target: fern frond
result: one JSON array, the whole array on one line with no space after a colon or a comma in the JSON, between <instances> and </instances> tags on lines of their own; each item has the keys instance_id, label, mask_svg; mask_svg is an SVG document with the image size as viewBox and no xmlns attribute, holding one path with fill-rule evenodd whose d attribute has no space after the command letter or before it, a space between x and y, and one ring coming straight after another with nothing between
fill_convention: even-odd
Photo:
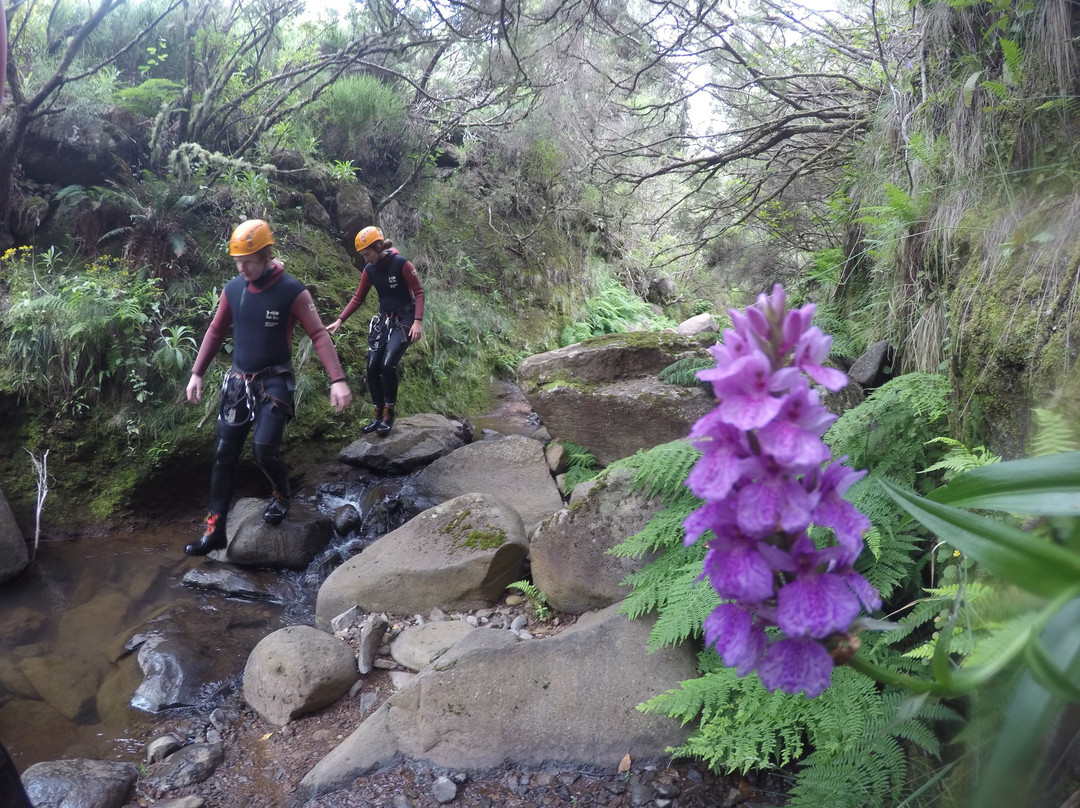
<instances>
[{"instance_id":1,"label":"fern frond","mask_svg":"<svg viewBox=\"0 0 1080 808\"><path fill-rule=\"evenodd\" d=\"M1080 432L1066 420L1065 416L1052 410L1041 408L1033 408L1033 415L1035 422L1034 434L1031 443L1030 452L1031 456L1040 456L1080 450Z\"/></svg>"},{"instance_id":2,"label":"fern frond","mask_svg":"<svg viewBox=\"0 0 1080 808\"><path fill-rule=\"evenodd\" d=\"M705 384L695 374L700 370L715 367L715 360L711 357L699 357L695 356L681 359L662 369L658 375L659 379L664 383L688 387L700 386Z\"/></svg>"},{"instance_id":3,"label":"fern frond","mask_svg":"<svg viewBox=\"0 0 1080 808\"><path fill-rule=\"evenodd\" d=\"M940 444L947 447L946 455L921 473L927 473L942 470L944 481L948 481L958 474L983 466L993 464L1001 461L1001 456L992 453L984 446L980 446L970 449L959 441L946 437L939 437L927 442L927 445Z\"/></svg>"}]
</instances>

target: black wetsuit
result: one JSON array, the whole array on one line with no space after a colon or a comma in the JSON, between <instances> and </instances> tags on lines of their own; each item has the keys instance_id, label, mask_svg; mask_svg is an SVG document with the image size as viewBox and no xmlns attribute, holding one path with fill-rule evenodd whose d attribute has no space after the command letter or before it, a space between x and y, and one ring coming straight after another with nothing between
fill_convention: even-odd
<instances>
[{"instance_id":1,"label":"black wetsuit","mask_svg":"<svg viewBox=\"0 0 1080 808\"><path fill-rule=\"evenodd\" d=\"M231 501L236 467L246 438L253 428L253 452L255 461L280 495L289 497L289 474L280 450L286 424L293 417L295 384L291 360L293 326L299 321L312 340L318 354L332 381L344 380L344 374L330 338L317 314L310 294L302 282L284 272L281 264L275 260L259 280L249 283L239 276L230 280L223 289L218 308L192 370L201 377L231 329L233 336L232 368L224 375L217 427L218 442L211 477L209 511L225 517Z\"/></svg>"},{"instance_id":2,"label":"black wetsuit","mask_svg":"<svg viewBox=\"0 0 1080 808\"><path fill-rule=\"evenodd\" d=\"M372 400L376 408L395 405L399 384L398 364L410 343L408 335L414 320L423 319L424 295L415 267L394 248L383 253L376 265L366 264L358 288L339 318L343 322L362 304L371 288L377 291L380 311L369 322L367 366L367 381Z\"/></svg>"}]
</instances>

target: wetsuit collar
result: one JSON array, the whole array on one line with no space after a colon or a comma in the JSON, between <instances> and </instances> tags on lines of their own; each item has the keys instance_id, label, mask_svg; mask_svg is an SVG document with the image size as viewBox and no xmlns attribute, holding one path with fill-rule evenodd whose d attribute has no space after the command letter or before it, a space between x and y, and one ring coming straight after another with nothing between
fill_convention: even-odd
<instances>
[{"instance_id":1,"label":"wetsuit collar","mask_svg":"<svg viewBox=\"0 0 1080 808\"><path fill-rule=\"evenodd\" d=\"M264 274L254 281L249 282L248 286L254 291L260 291L266 288L277 280L283 274L284 266L276 259L272 259L271 263Z\"/></svg>"}]
</instances>

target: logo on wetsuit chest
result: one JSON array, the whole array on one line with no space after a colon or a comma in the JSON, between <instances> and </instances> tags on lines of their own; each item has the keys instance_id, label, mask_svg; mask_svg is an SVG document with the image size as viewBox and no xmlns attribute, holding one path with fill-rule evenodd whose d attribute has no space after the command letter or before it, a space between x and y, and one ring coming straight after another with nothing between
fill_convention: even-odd
<instances>
[{"instance_id":1,"label":"logo on wetsuit chest","mask_svg":"<svg viewBox=\"0 0 1080 808\"><path fill-rule=\"evenodd\" d=\"M280 312L275 310L266 310L266 315L264 323L265 327L275 327L280 325Z\"/></svg>"}]
</instances>

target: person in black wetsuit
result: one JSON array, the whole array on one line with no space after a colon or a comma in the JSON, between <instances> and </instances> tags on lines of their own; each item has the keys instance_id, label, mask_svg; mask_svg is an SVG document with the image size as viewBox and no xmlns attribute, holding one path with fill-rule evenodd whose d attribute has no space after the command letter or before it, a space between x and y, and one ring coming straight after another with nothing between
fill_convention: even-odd
<instances>
[{"instance_id":1,"label":"person in black wetsuit","mask_svg":"<svg viewBox=\"0 0 1080 808\"><path fill-rule=\"evenodd\" d=\"M203 375L231 330L233 335L232 367L224 374L217 426L218 441L211 476L209 510L203 537L183 548L188 555L201 555L226 546L226 519L232 496L235 471L246 437L254 429L253 450L255 461L273 486L273 494L263 515L267 522L277 525L283 520L290 506L289 472L280 450L286 424L294 416L294 383L291 342L294 325L299 322L310 338L331 380L330 403L341 413L352 398L337 352L317 313L312 296L302 282L284 272L284 266L272 256L273 234L265 220L248 220L235 229L230 241L230 255L234 258L239 275L225 284L214 317L202 341L185 393L192 404L201 400Z\"/></svg>"},{"instance_id":2,"label":"person in black wetsuit","mask_svg":"<svg viewBox=\"0 0 1080 808\"><path fill-rule=\"evenodd\" d=\"M399 381L398 365L408 346L421 338L424 307L424 294L415 266L402 255L377 227L369 226L360 230L355 239L355 247L366 263L356 292L338 318L326 328L332 334L364 303L370 289L374 288L378 295L380 309L370 322L368 336L367 381L374 407L374 420L361 429L363 433L384 435L390 432L393 424Z\"/></svg>"}]
</instances>

